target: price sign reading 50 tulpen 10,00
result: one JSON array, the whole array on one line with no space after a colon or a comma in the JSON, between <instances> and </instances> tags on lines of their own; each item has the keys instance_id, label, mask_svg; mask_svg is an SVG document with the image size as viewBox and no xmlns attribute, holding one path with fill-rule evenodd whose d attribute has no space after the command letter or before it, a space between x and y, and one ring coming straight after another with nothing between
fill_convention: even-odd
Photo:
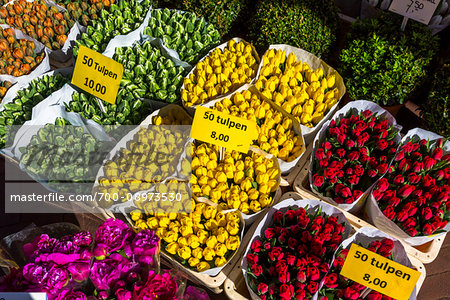
<instances>
[{"instance_id":1,"label":"price sign reading 50 tulpen 10,00","mask_svg":"<svg viewBox=\"0 0 450 300\"><path fill-rule=\"evenodd\" d=\"M198 106L193 120L191 136L195 139L230 149L242 152L247 153L252 142L257 136L257 131L256 122L234 116L204 107Z\"/></svg>"},{"instance_id":2,"label":"price sign reading 50 tulpen 10,00","mask_svg":"<svg viewBox=\"0 0 450 300\"><path fill-rule=\"evenodd\" d=\"M109 103L114 104L116 99L123 73L123 65L110 58L103 55L84 46L80 46L72 80L72 84L73 84L87 92Z\"/></svg>"},{"instance_id":3,"label":"price sign reading 50 tulpen 10,00","mask_svg":"<svg viewBox=\"0 0 450 300\"><path fill-rule=\"evenodd\" d=\"M421 273L417 271L375 253L355 244L352 244L348 253L340 274L354 281L380 293L398 300L408 300L417 282L421 275Z\"/></svg>"}]
</instances>

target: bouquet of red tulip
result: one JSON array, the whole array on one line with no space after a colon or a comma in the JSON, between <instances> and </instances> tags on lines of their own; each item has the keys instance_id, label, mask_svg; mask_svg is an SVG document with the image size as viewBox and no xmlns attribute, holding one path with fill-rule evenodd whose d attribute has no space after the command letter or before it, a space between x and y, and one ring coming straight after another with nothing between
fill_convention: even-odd
<instances>
[{"instance_id":1,"label":"bouquet of red tulip","mask_svg":"<svg viewBox=\"0 0 450 300\"><path fill-rule=\"evenodd\" d=\"M288 199L274 206L257 227L254 237L248 247L244 258L242 268L252 299L309 299L315 295L322 279L328 271L334 253L343 240L348 234L350 228L347 221L341 212L329 205L312 200L295 201Z\"/></svg>"},{"instance_id":2,"label":"bouquet of red tulip","mask_svg":"<svg viewBox=\"0 0 450 300\"><path fill-rule=\"evenodd\" d=\"M424 139L432 133L416 129L406 135L390 169L386 176L380 179L372 192L369 204L369 213L375 225L385 227L392 232L412 242L410 237L427 236L443 232L449 230L450 210L450 161L450 154L445 154L450 147L450 143L447 143L447 150L444 150L444 140L435 136L431 139ZM423 243L424 239L416 240L418 242Z\"/></svg>"},{"instance_id":3,"label":"bouquet of red tulip","mask_svg":"<svg viewBox=\"0 0 450 300\"><path fill-rule=\"evenodd\" d=\"M354 212L360 209L363 204L364 195L372 184L387 171L390 163L395 154L397 146L400 140L399 133L400 129L391 115L375 104L367 101L358 101L349 104L335 114L332 120L324 125L315 141L311 163L310 179L311 189L322 196L329 198L342 208Z\"/></svg>"},{"instance_id":4,"label":"bouquet of red tulip","mask_svg":"<svg viewBox=\"0 0 450 300\"><path fill-rule=\"evenodd\" d=\"M373 290L370 290L365 286L345 277L340 274L352 243L354 243L382 256L409 267L413 267L401 243L382 232L374 228L362 227L351 237L343 242L340 248L335 254L333 262L330 267L330 270L321 283L318 300L338 299L347 300L357 299L380 300L394 300L394 298L389 297ZM416 299L415 290L410 297L410 300Z\"/></svg>"}]
</instances>

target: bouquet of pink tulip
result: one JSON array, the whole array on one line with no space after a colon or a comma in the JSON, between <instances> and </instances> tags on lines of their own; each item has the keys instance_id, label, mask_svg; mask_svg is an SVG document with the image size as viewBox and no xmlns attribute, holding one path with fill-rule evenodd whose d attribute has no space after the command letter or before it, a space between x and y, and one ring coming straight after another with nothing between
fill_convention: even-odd
<instances>
[{"instance_id":1,"label":"bouquet of pink tulip","mask_svg":"<svg viewBox=\"0 0 450 300\"><path fill-rule=\"evenodd\" d=\"M159 239L153 230L144 230L136 233L122 221L115 219L108 219L97 229L94 239L90 233L85 231L58 239L52 238L45 234L38 236L33 243L24 245L24 250L28 263L19 269L14 269L0 282L0 291L11 292L46 292L50 300L102 300L111 299L124 300L177 299L178 283L168 270L158 273L159 265Z\"/></svg>"}]
</instances>

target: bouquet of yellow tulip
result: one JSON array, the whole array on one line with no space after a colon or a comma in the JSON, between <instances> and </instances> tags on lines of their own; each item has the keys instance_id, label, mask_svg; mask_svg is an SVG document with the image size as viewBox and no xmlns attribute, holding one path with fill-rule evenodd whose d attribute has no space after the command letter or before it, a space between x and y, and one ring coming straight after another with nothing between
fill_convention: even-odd
<instances>
[{"instance_id":1,"label":"bouquet of yellow tulip","mask_svg":"<svg viewBox=\"0 0 450 300\"><path fill-rule=\"evenodd\" d=\"M279 185L280 171L276 159L269 159L264 156L251 150L248 154L244 154L237 151L224 150L223 158L219 158L220 154L220 148L206 143L201 143L197 145L192 144L193 153L192 158L192 169L193 173L191 179L193 195L197 197L204 197L217 204L222 209L237 209L246 215L253 214L258 212L272 204L274 195Z\"/></svg>"},{"instance_id":2,"label":"bouquet of yellow tulip","mask_svg":"<svg viewBox=\"0 0 450 300\"><path fill-rule=\"evenodd\" d=\"M216 48L207 55L204 59L197 63L193 71L184 79L184 83L181 89L181 96L185 107L189 107L207 102L219 96L232 92L244 84L250 83L252 79L256 77L257 72L260 60L257 53L252 45L242 40L236 39L231 39L226 45L224 44Z\"/></svg>"},{"instance_id":3,"label":"bouquet of yellow tulip","mask_svg":"<svg viewBox=\"0 0 450 300\"><path fill-rule=\"evenodd\" d=\"M111 152L110 157L114 157L110 160L106 161L98 176L94 190L109 197L103 197L99 204L103 207L110 207L118 202L124 202L131 199L136 192L149 190L156 183L163 181L168 177L177 173L177 168L179 160L185 146L189 133L178 130L172 130L162 126L151 126L147 127L139 127L127 134L116 146Z\"/></svg>"},{"instance_id":4,"label":"bouquet of yellow tulip","mask_svg":"<svg viewBox=\"0 0 450 300\"><path fill-rule=\"evenodd\" d=\"M191 213L165 213L147 214L141 209L137 209L130 212L130 217L138 229L153 229L161 239L161 251L167 253L178 261L187 268L200 272L210 270L211 275L215 275L219 273L221 268L229 261L239 248L244 227L244 223L239 211L223 213L220 208L205 203L192 200L192 205L193 209Z\"/></svg>"},{"instance_id":5,"label":"bouquet of yellow tulip","mask_svg":"<svg viewBox=\"0 0 450 300\"><path fill-rule=\"evenodd\" d=\"M154 112L154 113L141 123L141 125L147 125L147 120L151 120L150 125L192 125L192 118L181 106L174 104L169 104Z\"/></svg>"},{"instance_id":6,"label":"bouquet of yellow tulip","mask_svg":"<svg viewBox=\"0 0 450 300\"><path fill-rule=\"evenodd\" d=\"M341 93L336 84L336 75L333 73L324 75L324 71L321 67L314 70L305 62L297 61L296 55L292 52L287 55L285 51L281 50L269 49L262 59L262 65L260 71L260 75L255 85L258 90L267 98L283 108L286 112L295 116L302 125L312 128L317 125L334 105L339 101Z\"/></svg>"},{"instance_id":7,"label":"bouquet of yellow tulip","mask_svg":"<svg viewBox=\"0 0 450 300\"><path fill-rule=\"evenodd\" d=\"M229 98L224 98L215 102L213 108L223 112L249 120L253 120L257 123L258 137L255 142L255 146L286 162L292 162L302 154L304 149L300 126L296 119L289 115L285 115L271 103L262 99L258 91L252 86L245 85Z\"/></svg>"}]
</instances>

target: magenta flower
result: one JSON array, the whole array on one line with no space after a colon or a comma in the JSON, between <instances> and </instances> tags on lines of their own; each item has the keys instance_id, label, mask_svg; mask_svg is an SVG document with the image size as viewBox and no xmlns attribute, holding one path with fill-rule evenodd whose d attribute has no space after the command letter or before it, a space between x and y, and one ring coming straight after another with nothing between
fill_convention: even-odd
<instances>
[{"instance_id":1,"label":"magenta flower","mask_svg":"<svg viewBox=\"0 0 450 300\"><path fill-rule=\"evenodd\" d=\"M97 245L102 244L107 246L110 253L116 251L120 250L124 248L128 240L132 237L133 233L131 229L121 220L111 218L107 220L97 229L96 234L95 241Z\"/></svg>"},{"instance_id":2,"label":"magenta flower","mask_svg":"<svg viewBox=\"0 0 450 300\"><path fill-rule=\"evenodd\" d=\"M136 284L132 299L135 300L176 300L176 292L178 288L175 279L167 272L161 273L163 274L158 274L153 271L149 271L148 278L145 283L140 285Z\"/></svg>"}]
</instances>

